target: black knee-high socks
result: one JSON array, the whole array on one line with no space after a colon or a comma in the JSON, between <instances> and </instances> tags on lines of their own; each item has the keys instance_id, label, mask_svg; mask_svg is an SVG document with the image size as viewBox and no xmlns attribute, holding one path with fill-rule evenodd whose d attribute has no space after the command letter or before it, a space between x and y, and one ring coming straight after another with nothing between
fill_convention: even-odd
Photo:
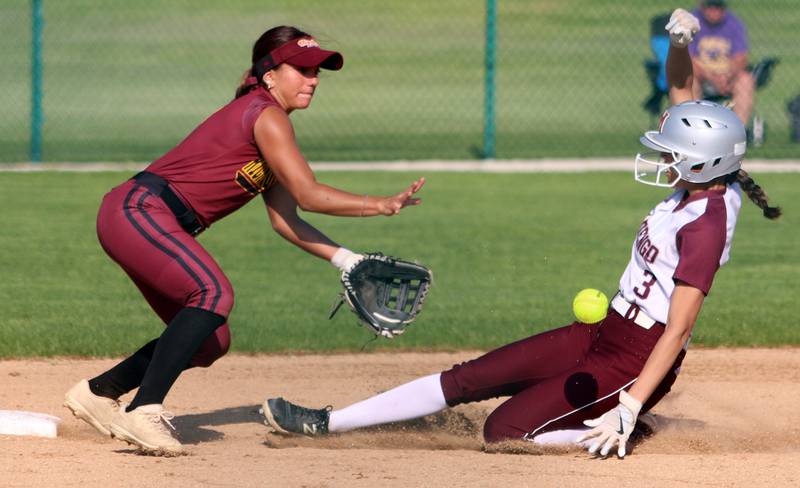
<instances>
[{"instance_id":1,"label":"black knee-high socks","mask_svg":"<svg viewBox=\"0 0 800 488\"><path fill-rule=\"evenodd\" d=\"M159 339L150 342L110 370L89 381L90 387L95 394L116 398L138 386L139 390L126 411L130 411L142 405L162 403L168 392L181 372L188 367L192 357L207 338L219 327L225 323L225 317L198 308L188 307L178 312Z\"/></svg>"},{"instance_id":2,"label":"black knee-high socks","mask_svg":"<svg viewBox=\"0 0 800 488\"><path fill-rule=\"evenodd\" d=\"M133 354L109 370L88 381L90 389L95 395L116 399L140 386L143 378L153 355L158 339L153 339Z\"/></svg>"}]
</instances>

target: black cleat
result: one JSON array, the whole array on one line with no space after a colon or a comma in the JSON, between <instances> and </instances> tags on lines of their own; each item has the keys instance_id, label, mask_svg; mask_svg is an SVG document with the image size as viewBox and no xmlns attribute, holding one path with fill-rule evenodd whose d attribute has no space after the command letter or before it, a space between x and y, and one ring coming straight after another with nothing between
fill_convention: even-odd
<instances>
[{"instance_id":1,"label":"black cleat","mask_svg":"<svg viewBox=\"0 0 800 488\"><path fill-rule=\"evenodd\" d=\"M318 436L327 434L329 418L332 407L329 406L321 409L311 409L295 405L281 398L273 398L265 401L262 405L262 412L265 418L264 423L282 434L292 434L310 436Z\"/></svg>"}]
</instances>

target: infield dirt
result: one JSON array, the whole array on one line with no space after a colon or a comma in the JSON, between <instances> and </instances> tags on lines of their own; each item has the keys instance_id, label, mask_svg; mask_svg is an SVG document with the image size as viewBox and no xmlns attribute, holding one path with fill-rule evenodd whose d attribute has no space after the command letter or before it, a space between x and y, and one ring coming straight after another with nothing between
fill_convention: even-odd
<instances>
[{"instance_id":1,"label":"infield dirt","mask_svg":"<svg viewBox=\"0 0 800 488\"><path fill-rule=\"evenodd\" d=\"M672 393L654 409L661 427L657 434L640 442L626 459L594 459L578 449L542 450L522 442L487 449L481 439L482 420L502 399L460 407L416 421L319 439L278 437L260 423L259 404L267 396L283 396L306 406L343 406L422 375L433 373L480 354L476 352L438 353L377 353L322 355L227 356L210 368L186 371L167 398L166 407L176 414L174 424L191 454L173 459L142 456L126 444L101 436L61 406L65 391L80 378L93 376L116 363L113 359L94 360L72 359L6 360L0 362L0 409L44 412L62 417L58 439L0 436L0 487L173 487L196 486L233 487L368 487L577 486L637 486L800 486L800 349L691 349Z\"/></svg>"}]
</instances>

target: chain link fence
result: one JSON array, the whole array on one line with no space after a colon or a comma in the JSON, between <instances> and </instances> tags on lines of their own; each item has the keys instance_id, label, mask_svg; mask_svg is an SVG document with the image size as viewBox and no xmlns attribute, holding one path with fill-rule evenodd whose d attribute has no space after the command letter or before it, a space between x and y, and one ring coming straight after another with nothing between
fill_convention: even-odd
<instances>
[{"instance_id":1,"label":"chain link fence","mask_svg":"<svg viewBox=\"0 0 800 488\"><path fill-rule=\"evenodd\" d=\"M0 45L4 60L0 83L0 162L32 160L32 146L39 146L42 161L151 161L167 151L208 115L231 99L242 73L248 66L252 44L265 29L280 24L294 25L316 36L323 46L342 51L346 61L341 72L324 72L311 109L292 114L301 147L311 161L481 158L486 154L486 92L487 8L493 0L442 0L438 2L387 0L228 0L140 0L131 3L112 0L1 0L0 5ZM651 88L643 64L650 57L650 18L675 8L674 2L629 0L496 0L493 108L495 158L629 156L638 150L638 135L655 124L642 105ZM752 151L750 157L797 158L800 146L790 138L791 117L786 105L800 93L800 55L797 32L800 16L796 0L729 1L730 7L748 26L752 60L775 56L779 61L768 84L757 93L756 110L767 122L767 142ZM35 5L41 5L41 70L35 63L36 20ZM36 79L40 80L41 124L37 124L35 104Z\"/></svg>"}]
</instances>

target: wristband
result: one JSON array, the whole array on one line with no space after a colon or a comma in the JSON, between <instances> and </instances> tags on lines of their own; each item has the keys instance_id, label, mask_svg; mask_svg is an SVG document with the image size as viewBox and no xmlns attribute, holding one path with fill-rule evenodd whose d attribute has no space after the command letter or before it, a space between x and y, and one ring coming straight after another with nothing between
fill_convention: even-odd
<instances>
[{"instance_id":1,"label":"wristband","mask_svg":"<svg viewBox=\"0 0 800 488\"><path fill-rule=\"evenodd\" d=\"M357 261L361 259L361 255L353 252L346 248L340 247L330 260L331 264L341 271L345 271L351 268Z\"/></svg>"}]
</instances>

